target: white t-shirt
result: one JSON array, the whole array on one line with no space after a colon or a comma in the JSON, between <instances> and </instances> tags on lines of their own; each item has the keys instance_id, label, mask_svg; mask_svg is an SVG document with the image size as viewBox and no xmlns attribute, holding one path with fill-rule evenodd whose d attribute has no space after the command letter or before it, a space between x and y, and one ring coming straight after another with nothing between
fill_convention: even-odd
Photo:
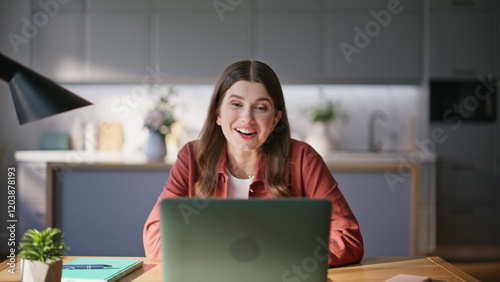
<instances>
[{"instance_id":1,"label":"white t-shirt","mask_svg":"<svg viewBox=\"0 0 500 282\"><path fill-rule=\"evenodd\" d=\"M240 199L248 199L249 197L249 191L250 185L253 181L253 176L247 179L243 179L237 178L234 176L228 171L229 178L228 181L228 187L227 198Z\"/></svg>"}]
</instances>

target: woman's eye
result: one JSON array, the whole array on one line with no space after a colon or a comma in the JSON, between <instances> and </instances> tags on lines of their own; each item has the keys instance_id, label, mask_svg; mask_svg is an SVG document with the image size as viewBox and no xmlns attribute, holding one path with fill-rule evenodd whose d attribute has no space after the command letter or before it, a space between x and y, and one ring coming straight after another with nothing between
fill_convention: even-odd
<instances>
[{"instance_id":1,"label":"woman's eye","mask_svg":"<svg viewBox=\"0 0 500 282\"><path fill-rule=\"evenodd\" d=\"M267 107L265 106L256 106L255 109L259 111L267 111Z\"/></svg>"},{"instance_id":2,"label":"woman's eye","mask_svg":"<svg viewBox=\"0 0 500 282\"><path fill-rule=\"evenodd\" d=\"M241 107L241 104L237 102L231 102L231 105L235 107Z\"/></svg>"}]
</instances>

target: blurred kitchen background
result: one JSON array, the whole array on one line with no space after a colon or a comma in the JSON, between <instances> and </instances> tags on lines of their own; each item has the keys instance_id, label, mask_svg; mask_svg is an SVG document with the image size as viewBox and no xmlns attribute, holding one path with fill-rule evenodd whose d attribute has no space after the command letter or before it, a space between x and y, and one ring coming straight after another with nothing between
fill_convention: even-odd
<instances>
[{"instance_id":1,"label":"blurred kitchen background","mask_svg":"<svg viewBox=\"0 0 500 282\"><path fill-rule=\"evenodd\" d=\"M230 63L243 59L256 59L268 63L281 79L294 138L307 140L314 125L305 112L325 99L334 100L343 117L329 125L333 156L371 155L393 154L395 160L416 151L425 151L427 165L419 189L426 192L430 212L415 210L428 216L424 253L441 255L450 260L500 260L500 177L498 171L500 152L497 93L500 68L500 2L493 0L400 0L327 0L215 1L177 0L0 0L0 52L50 78L95 105L19 126L7 84L0 82L0 158L2 171L16 164L15 151L38 151L47 145L48 136L83 137L87 128L98 132L104 122L121 126L119 151L125 154L142 154L149 133L143 126L145 116L157 98L156 94L173 85L176 120L175 142L168 144L168 161L174 161L177 147L197 136L202 124L217 75ZM3 227L0 231L0 252L5 253L7 236ZM370 152L370 142L377 138L380 145L375 152ZM349 172L338 172L339 178L349 180ZM60 149L76 149L62 142ZM2 227L6 221L6 212L1 212ZM6 198L6 190L2 187L0 200ZM1 173L1 183L6 183L6 174ZM371 213L370 208L361 209L359 213ZM88 150L98 151L98 142Z\"/></svg>"}]
</instances>

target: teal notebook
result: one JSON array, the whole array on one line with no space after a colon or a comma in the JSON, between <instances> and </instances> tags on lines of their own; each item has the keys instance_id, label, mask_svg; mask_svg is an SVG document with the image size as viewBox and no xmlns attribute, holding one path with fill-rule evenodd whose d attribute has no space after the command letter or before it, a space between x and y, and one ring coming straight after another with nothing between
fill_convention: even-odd
<instances>
[{"instance_id":1,"label":"teal notebook","mask_svg":"<svg viewBox=\"0 0 500 282\"><path fill-rule=\"evenodd\" d=\"M107 267L103 269L63 269L61 282L80 282L87 281L91 282L102 281L110 282L119 280L143 265L143 260L123 259L91 258L78 258L66 263L67 264L79 264L83 265L96 264L102 264L111 265L111 267Z\"/></svg>"}]
</instances>

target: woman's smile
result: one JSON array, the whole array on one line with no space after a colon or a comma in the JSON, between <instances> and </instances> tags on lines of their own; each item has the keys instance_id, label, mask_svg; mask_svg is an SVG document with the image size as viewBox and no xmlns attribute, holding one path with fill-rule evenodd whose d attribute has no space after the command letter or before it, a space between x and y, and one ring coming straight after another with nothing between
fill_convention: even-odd
<instances>
[{"instance_id":1,"label":"woman's smile","mask_svg":"<svg viewBox=\"0 0 500 282\"><path fill-rule=\"evenodd\" d=\"M237 127L235 130L242 135L242 138L246 139L250 139L255 137L257 133L256 131L251 128L247 127Z\"/></svg>"}]
</instances>

